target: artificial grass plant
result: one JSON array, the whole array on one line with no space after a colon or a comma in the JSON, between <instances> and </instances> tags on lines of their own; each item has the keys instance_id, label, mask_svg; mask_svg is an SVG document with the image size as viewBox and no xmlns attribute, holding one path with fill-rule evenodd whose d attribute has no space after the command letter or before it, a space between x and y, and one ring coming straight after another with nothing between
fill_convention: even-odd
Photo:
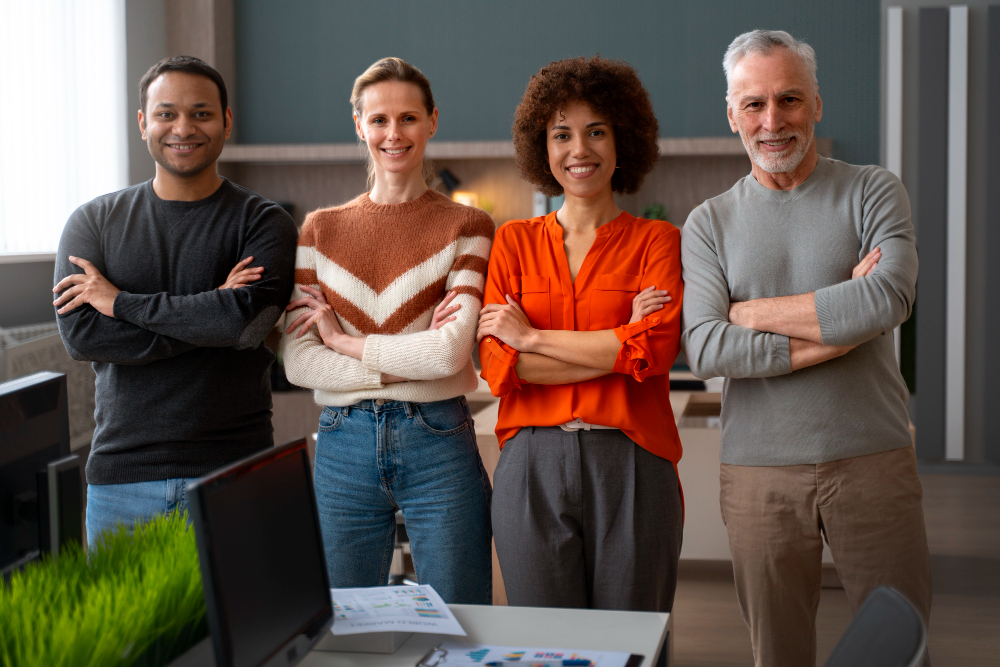
<instances>
[{"instance_id":1,"label":"artificial grass plant","mask_svg":"<svg viewBox=\"0 0 1000 667\"><path fill-rule=\"evenodd\" d=\"M123 526L105 536L101 542L85 553L76 544L62 550L58 558L33 563L11 577L8 587L0 583L0 664L4 667L47 667L164 665L207 636L203 591L194 532L188 525L186 514L175 513L136 527L131 535Z\"/></svg>"}]
</instances>

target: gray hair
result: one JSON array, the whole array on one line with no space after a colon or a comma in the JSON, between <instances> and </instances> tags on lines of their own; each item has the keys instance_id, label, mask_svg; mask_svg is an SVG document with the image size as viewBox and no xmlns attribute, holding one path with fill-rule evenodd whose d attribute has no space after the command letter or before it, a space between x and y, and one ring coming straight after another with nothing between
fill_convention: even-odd
<instances>
[{"instance_id":1,"label":"gray hair","mask_svg":"<svg viewBox=\"0 0 1000 667\"><path fill-rule=\"evenodd\" d=\"M785 31L762 30L758 29L740 35L734 39L727 49L723 61L723 65L727 82L727 93L730 88L732 73L738 62L747 55L753 54L768 55L774 48L781 47L787 49L797 56L805 66L812 80L814 86L818 88L818 81L816 75L817 66L815 52L813 48L804 42L798 41Z\"/></svg>"}]
</instances>

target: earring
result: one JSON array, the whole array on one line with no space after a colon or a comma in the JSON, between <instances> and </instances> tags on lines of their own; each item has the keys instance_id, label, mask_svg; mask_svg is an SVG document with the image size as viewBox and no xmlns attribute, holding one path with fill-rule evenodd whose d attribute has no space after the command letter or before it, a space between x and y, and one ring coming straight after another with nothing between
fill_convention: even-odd
<instances>
[{"instance_id":1,"label":"earring","mask_svg":"<svg viewBox=\"0 0 1000 667\"><path fill-rule=\"evenodd\" d=\"M548 164L543 164L543 172L549 175L553 174L552 173Z\"/></svg>"},{"instance_id":2,"label":"earring","mask_svg":"<svg viewBox=\"0 0 1000 667\"><path fill-rule=\"evenodd\" d=\"M620 159L616 159L616 164L615 168L616 170L621 168L621 163Z\"/></svg>"}]
</instances>

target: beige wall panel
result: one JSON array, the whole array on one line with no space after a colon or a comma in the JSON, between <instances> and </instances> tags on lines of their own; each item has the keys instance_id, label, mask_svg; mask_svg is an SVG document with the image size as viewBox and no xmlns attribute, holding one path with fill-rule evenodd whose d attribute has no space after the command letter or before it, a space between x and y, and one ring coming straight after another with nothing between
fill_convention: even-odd
<instances>
[{"instance_id":1,"label":"beige wall panel","mask_svg":"<svg viewBox=\"0 0 1000 667\"><path fill-rule=\"evenodd\" d=\"M707 199L727 191L738 180L750 172L750 159L745 156L702 156L662 157L644 181L641 190L633 195L623 195L616 197L620 207L636 216L640 215L643 208L657 202L667 208L669 221L679 227L683 225L690 211Z\"/></svg>"}]
</instances>

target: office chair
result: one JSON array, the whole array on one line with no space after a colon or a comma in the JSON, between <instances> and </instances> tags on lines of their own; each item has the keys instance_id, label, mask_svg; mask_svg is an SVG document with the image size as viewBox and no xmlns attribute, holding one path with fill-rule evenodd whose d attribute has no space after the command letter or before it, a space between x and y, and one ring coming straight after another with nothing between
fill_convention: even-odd
<instances>
[{"instance_id":1,"label":"office chair","mask_svg":"<svg viewBox=\"0 0 1000 667\"><path fill-rule=\"evenodd\" d=\"M824 667L915 667L922 664L926 651L926 631L923 621L915 608L904 596L894 589L882 586L872 592L857 613L826 662Z\"/></svg>"}]
</instances>

